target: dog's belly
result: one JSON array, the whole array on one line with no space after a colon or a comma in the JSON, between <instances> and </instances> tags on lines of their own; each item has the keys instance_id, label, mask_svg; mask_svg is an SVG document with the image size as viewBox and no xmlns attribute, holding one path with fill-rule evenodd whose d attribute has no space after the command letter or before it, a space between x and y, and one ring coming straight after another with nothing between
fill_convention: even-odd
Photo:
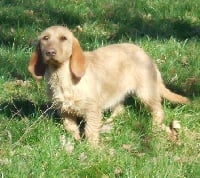
<instances>
[{"instance_id":1,"label":"dog's belly","mask_svg":"<svg viewBox=\"0 0 200 178\"><path fill-rule=\"evenodd\" d=\"M117 79L110 79L108 84L104 85L103 85L100 96L103 105L103 109L107 109L115 107L115 106L124 101L124 100L127 95L134 94L134 93L136 89L136 83L134 79L135 78L126 77L126 75L125 75L123 76L122 76L116 80Z\"/></svg>"},{"instance_id":2,"label":"dog's belly","mask_svg":"<svg viewBox=\"0 0 200 178\"><path fill-rule=\"evenodd\" d=\"M106 96L107 97L103 96L102 99L103 97L103 108L104 110L108 109L112 108L111 109L117 105L125 100L126 96L132 93L132 91L128 90L130 91L124 90L126 91L112 92L114 93Z\"/></svg>"}]
</instances>

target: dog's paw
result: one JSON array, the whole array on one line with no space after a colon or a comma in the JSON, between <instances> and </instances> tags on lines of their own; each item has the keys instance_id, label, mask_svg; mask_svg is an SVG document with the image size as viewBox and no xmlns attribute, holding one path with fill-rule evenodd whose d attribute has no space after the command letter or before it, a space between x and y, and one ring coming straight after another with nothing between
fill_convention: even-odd
<instances>
[{"instance_id":1,"label":"dog's paw","mask_svg":"<svg viewBox=\"0 0 200 178\"><path fill-rule=\"evenodd\" d=\"M110 133L113 129L113 123L107 123L109 124L106 123L104 124L103 125L100 132L103 133Z\"/></svg>"},{"instance_id":2,"label":"dog's paw","mask_svg":"<svg viewBox=\"0 0 200 178\"><path fill-rule=\"evenodd\" d=\"M177 141L179 139L178 135L178 131L181 127L180 122L181 121L173 120L170 125L170 130L169 139L173 141Z\"/></svg>"}]
</instances>

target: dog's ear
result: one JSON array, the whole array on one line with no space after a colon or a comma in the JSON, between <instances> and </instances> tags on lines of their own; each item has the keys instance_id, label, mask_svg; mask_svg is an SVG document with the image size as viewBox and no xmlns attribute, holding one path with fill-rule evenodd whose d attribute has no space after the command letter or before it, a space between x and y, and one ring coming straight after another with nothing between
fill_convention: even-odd
<instances>
[{"instance_id":1,"label":"dog's ear","mask_svg":"<svg viewBox=\"0 0 200 178\"><path fill-rule=\"evenodd\" d=\"M39 44L38 44L34 52L33 52L31 57L30 60L28 68L29 71L32 75L34 77L37 79L42 79L43 75L44 77L46 66L43 61L42 58L42 56Z\"/></svg>"},{"instance_id":2,"label":"dog's ear","mask_svg":"<svg viewBox=\"0 0 200 178\"><path fill-rule=\"evenodd\" d=\"M72 49L72 53L71 57L70 64L71 71L74 76L78 78L80 78L85 74L87 66L87 62L82 49L77 39L75 37L73 40Z\"/></svg>"}]
</instances>

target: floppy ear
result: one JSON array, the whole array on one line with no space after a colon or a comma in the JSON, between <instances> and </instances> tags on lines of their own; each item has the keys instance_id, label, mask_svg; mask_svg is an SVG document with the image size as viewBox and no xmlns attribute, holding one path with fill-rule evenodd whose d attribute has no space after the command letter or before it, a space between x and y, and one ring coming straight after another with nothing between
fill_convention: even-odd
<instances>
[{"instance_id":1,"label":"floppy ear","mask_svg":"<svg viewBox=\"0 0 200 178\"><path fill-rule=\"evenodd\" d=\"M82 49L80 46L80 45L77 39L75 37L73 40L72 49L72 53L71 57L70 64L71 71L75 77L80 78L84 75L87 67L87 62Z\"/></svg>"},{"instance_id":2,"label":"floppy ear","mask_svg":"<svg viewBox=\"0 0 200 178\"><path fill-rule=\"evenodd\" d=\"M42 58L41 51L39 45L35 48L37 49L33 52L31 57L30 60L28 68L29 71L32 75L34 77L37 79L42 79L43 75L45 74L45 70L46 66L43 61Z\"/></svg>"}]
</instances>

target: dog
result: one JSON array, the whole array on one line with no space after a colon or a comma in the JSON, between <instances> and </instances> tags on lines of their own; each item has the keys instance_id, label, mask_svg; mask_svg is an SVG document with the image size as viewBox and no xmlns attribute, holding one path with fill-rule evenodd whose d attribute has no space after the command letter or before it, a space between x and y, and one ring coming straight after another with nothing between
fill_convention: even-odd
<instances>
[{"instance_id":1,"label":"dog","mask_svg":"<svg viewBox=\"0 0 200 178\"><path fill-rule=\"evenodd\" d=\"M122 111L124 99L129 95L135 94L141 101L148 108L152 115L153 119L153 124L167 131L169 134L172 133L171 129L164 124L164 115L160 99L165 98L172 102L185 104L190 101L188 98L174 93L165 87L159 71L156 65L151 58L143 49L133 44L126 43L120 44L114 44L99 48L93 51L83 51L78 40L74 36L72 32L67 27L59 26L51 26L42 32L38 38L38 42L36 48L31 57L28 68L29 72L37 79L42 79L44 77L47 83L48 94L52 101L54 107L59 110L65 129L71 133L77 141L81 138L79 127L77 123L77 117L83 117L85 122L85 127L84 134L89 143L96 147L99 143L100 132L102 125L102 112L108 109L113 109L113 113L110 117L114 117Z\"/></svg>"}]
</instances>

